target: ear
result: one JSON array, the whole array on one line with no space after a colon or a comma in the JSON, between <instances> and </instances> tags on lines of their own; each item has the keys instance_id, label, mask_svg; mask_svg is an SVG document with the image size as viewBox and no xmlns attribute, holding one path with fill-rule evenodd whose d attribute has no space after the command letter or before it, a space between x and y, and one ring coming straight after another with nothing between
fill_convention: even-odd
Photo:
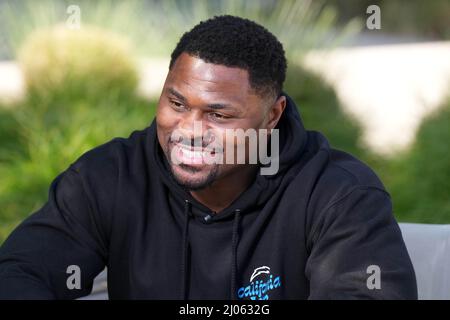
<instances>
[{"instance_id":1,"label":"ear","mask_svg":"<svg viewBox=\"0 0 450 320\"><path fill-rule=\"evenodd\" d=\"M286 98L283 94L282 96L278 97L276 101L270 106L267 114L267 118L268 120L266 128L269 130L274 129L277 124L286 106Z\"/></svg>"}]
</instances>

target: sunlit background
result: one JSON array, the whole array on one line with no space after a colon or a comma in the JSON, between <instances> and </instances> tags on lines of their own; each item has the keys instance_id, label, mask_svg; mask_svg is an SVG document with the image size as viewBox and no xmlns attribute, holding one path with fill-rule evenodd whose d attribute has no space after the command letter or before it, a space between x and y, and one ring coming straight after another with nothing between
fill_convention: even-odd
<instances>
[{"instance_id":1,"label":"sunlit background","mask_svg":"<svg viewBox=\"0 0 450 320\"><path fill-rule=\"evenodd\" d=\"M181 35L202 20L220 14L231 14L249 18L263 24L280 39L286 49L288 60L288 76L284 89L297 103L307 129L324 132L333 147L353 154L372 167L381 178L392 197L396 217L400 222L450 223L450 2L446 0L375 1L355 0L330 1L284 0L236 1L232 0L62 1L0 1L0 244L17 224L45 203L50 182L86 151L115 137L126 137L134 130L142 129L150 124L166 73L170 54ZM366 10L371 5L378 5L381 29L368 28L367 21L373 13Z\"/></svg>"}]
</instances>

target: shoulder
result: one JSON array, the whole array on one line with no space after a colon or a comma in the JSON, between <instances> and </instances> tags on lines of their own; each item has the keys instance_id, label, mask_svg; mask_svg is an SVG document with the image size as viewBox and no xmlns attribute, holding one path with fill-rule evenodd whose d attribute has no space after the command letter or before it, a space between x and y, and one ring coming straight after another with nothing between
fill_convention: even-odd
<instances>
[{"instance_id":1,"label":"shoulder","mask_svg":"<svg viewBox=\"0 0 450 320\"><path fill-rule=\"evenodd\" d=\"M307 208L309 224L313 224L318 219L322 219L326 215L330 208L334 207L347 201L351 201L351 197L371 197L376 196L375 198L386 203L385 201L390 202L390 196L382 182L373 169L363 162L350 154L343 151L330 148L327 150L328 154L328 160L324 166L322 172L318 177L310 195Z\"/></svg>"},{"instance_id":2,"label":"shoulder","mask_svg":"<svg viewBox=\"0 0 450 320\"><path fill-rule=\"evenodd\" d=\"M314 192L319 193L323 193L332 201L356 188L371 188L380 190L386 192L385 187L379 177L374 171L374 170L362 161L349 153L339 150L330 148L328 152L329 156L329 159L320 176L317 181Z\"/></svg>"},{"instance_id":3,"label":"shoulder","mask_svg":"<svg viewBox=\"0 0 450 320\"><path fill-rule=\"evenodd\" d=\"M120 188L128 188L133 185L130 170L142 170L142 168L135 169L131 169L136 162L135 158L140 158L144 152L144 145L147 140L146 129L138 131L133 131L128 138L115 138L84 153L74 162L68 168L60 177L58 192L60 196L64 197L65 201L70 201L74 207L78 208L85 206L89 203L89 207L96 212L95 215L99 215L99 221L103 219L107 221L114 210ZM80 208L78 212L85 211Z\"/></svg>"},{"instance_id":4,"label":"shoulder","mask_svg":"<svg viewBox=\"0 0 450 320\"><path fill-rule=\"evenodd\" d=\"M355 188L371 188L386 192L385 187L380 179L373 169L361 160L347 152L330 147L327 138L319 132L312 131L308 131L308 159L301 171L307 171L297 177L305 183L305 179L308 181L309 197L311 203L318 202L322 204L327 204L335 201Z\"/></svg>"}]
</instances>

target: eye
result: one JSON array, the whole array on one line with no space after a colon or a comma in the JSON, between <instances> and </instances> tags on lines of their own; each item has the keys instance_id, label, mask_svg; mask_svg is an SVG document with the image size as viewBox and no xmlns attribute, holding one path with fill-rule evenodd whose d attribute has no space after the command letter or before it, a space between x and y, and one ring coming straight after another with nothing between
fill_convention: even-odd
<instances>
[{"instance_id":1,"label":"eye","mask_svg":"<svg viewBox=\"0 0 450 320\"><path fill-rule=\"evenodd\" d=\"M185 109L185 106L183 104L173 100L171 100L169 101L172 106L176 109L180 110Z\"/></svg>"},{"instance_id":2,"label":"eye","mask_svg":"<svg viewBox=\"0 0 450 320\"><path fill-rule=\"evenodd\" d=\"M213 112L215 113L210 113L210 117L214 119L215 120L224 120L229 118L229 117L219 113Z\"/></svg>"}]
</instances>

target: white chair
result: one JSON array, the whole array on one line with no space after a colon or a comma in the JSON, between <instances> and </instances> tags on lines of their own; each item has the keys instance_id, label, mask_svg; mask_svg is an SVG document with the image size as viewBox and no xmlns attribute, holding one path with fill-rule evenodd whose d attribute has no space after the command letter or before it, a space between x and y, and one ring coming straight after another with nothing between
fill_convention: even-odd
<instances>
[{"instance_id":1,"label":"white chair","mask_svg":"<svg viewBox=\"0 0 450 320\"><path fill-rule=\"evenodd\" d=\"M441 300L446 300L450 299L450 225L423 224L405 223L399 223L404 240L415 270L417 282L419 299L426 300L432 299Z\"/></svg>"},{"instance_id":2,"label":"white chair","mask_svg":"<svg viewBox=\"0 0 450 320\"><path fill-rule=\"evenodd\" d=\"M88 295L80 298L77 300L108 300L107 283L107 269L105 268L94 280L93 288L91 294Z\"/></svg>"}]
</instances>

